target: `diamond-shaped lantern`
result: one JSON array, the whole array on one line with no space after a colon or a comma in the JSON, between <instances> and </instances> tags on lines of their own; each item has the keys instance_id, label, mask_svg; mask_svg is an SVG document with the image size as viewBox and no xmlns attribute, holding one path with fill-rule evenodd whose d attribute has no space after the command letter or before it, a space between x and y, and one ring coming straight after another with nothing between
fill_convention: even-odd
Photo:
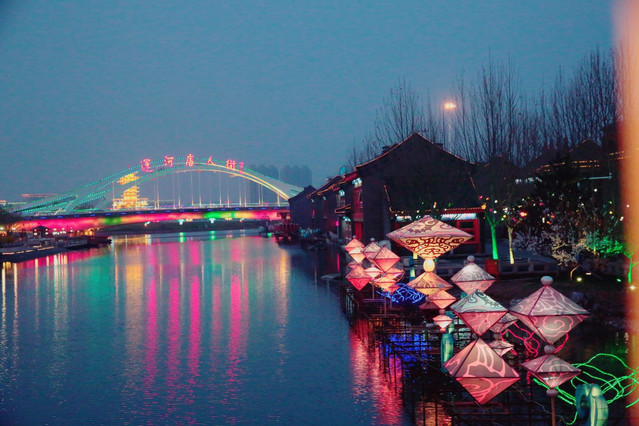
<instances>
[{"instance_id":1,"label":"diamond-shaped lantern","mask_svg":"<svg viewBox=\"0 0 639 426\"><path fill-rule=\"evenodd\" d=\"M547 343L553 344L586 318L590 313L551 287L553 279L547 275L541 278L542 288L521 301L511 308L510 312Z\"/></svg>"},{"instance_id":2,"label":"diamond-shaped lantern","mask_svg":"<svg viewBox=\"0 0 639 426\"><path fill-rule=\"evenodd\" d=\"M376 286L388 291L388 289L396 284L400 280L404 273L404 271L391 267L388 271L381 274L371 281Z\"/></svg>"},{"instance_id":3,"label":"diamond-shaped lantern","mask_svg":"<svg viewBox=\"0 0 639 426\"><path fill-rule=\"evenodd\" d=\"M440 309L439 314L433 318L433 322L437 324L440 328L440 332L444 333L449 325L453 322L453 318L447 315L445 315L445 311L444 309Z\"/></svg>"},{"instance_id":4,"label":"diamond-shaped lantern","mask_svg":"<svg viewBox=\"0 0 639 426\"><path fill-rule=\"evenodd\" d=\"M355 269L358 266L360 266L360 264L354 260L351 260L347 265L347 267L351 269Z\"/></svg>"},{"instance_id":5,"label":"diamond-shaped lantern","mask_svg":"<svg viewBox=\"0 0 639 426\"><path fill-rule=\"evenodd\" d=\"M464 243L466 241L472 238L470 234L453 227L429 216L424 216L423 218L392 232L387 234L389 238L425 259L434 259Z\"/></svg>"},{"instance_id":6,"label":"diamond-shaped lantern","mask_svg":"<svg viewBox=\"0 0 639 426\"><path fill-rule=\"evenodd\" d=\"M378 244L373 241L372 241L362 249L362 253L365 257L367 259L372 262L372 258L381 250L381 248Z\"/></svg>"},{"instance_id":7,"label":"diamond-shaped lantern","mask_svg":"<svg viewBox=\"0 0 639 426\"><path fill-rule=\"evenodd\" d=\"M440 309L444 309L456 301L456 298L448 293L448 292L444 290L440 290L440 291L434 294L426 297Z\"/></svg>"},{"instance_id":8,"label":"diamond-shaped lantern","mask_svg":"<svg viewBox=\"0 0 639 426\"><path fill-rule=\"evenodd\" d=\"M580 374L581 370L562 360L551 353L547 354L521 364L521 366L552 389ZM551 345L547 352L554 350Z\"/></svg>"},{"instance_id":9,"label":"diamond-shaped lantern","mask_svg":"<svg viewBox=\"0 0 639 426\"><path fill-rule=\"evenodd\" d=\"M371 281L370 275L366 272L362 266L359 265L356 267L346 275L346 279L358 290L360 290L365 287L367 283Z\"/></svg>"},{"instance_id":10,"label":"diamond-shaped lantern","mask_svg":"<svg viewBox=\"0 0 639 426\"><path fill-rule=\"evenodd\" d=\"M353 239L344 247L347 252L350 253L351 251L352 250L356 248L363 248L364 246L364 244L355 238L351 238Z\"/></svg>"},{"instance_id":11,"label":"diamond-shaped lantern","mask_svg":"<svg viewBox=\"0 0 639 426\"><path fill-rule=\"evenodd\" d=\"M494 340L488 343L488 344L498 355L503 356L512 350L513 350L514 346L514 345L506 341L499 338L498 338Z\"/></svg>"},{"instance_id":12,"label":"diamond-shaped lantern","mask_svg":"<svg viewBox=\"0 0 639 426\"><path fill-rule=\"evenodd\" d=\"M383 247L368 259L373 263L380 269L385 272L394 266L401 258L386 247Z\"/></svg>"},{"instance_id":13,"label":"diamond-shaped lantern","mask_svg":"<svg viewBox=\"0 0 639 426\"><path fill-rule=\"evenodd\" d=\"M372 279L378 278L382 273L382 271L378 268L374 266L373 266L366 268L365 271L369 276Z\"/></svg>"},{"instance_id":14,"label":"diamond-shaped lantern","mask_svg":"<svg viewBox=\"0 0 639 426\"><path fill-rule=\"evenodd\" d=\"M444 364L444 368L481 404L485 404L508 387L519 380L519 374L511 367L492 349L483 340L478 339L468 345Z\"/></svg>"},{"instance_id":15,"label":"diamond-shaped lantern","mask_svg":"<svg viewBox=\"0 0 639 426\"><path fill-rule=\"evenodd\" d=\"M507 314L500 318L490 329L492 331L496 333L501 333L507 329L510 325L514 324L517 320L517 318L509 313L507 313Z\"/></svg>"},{"instance_id":16,"label":"diamond-shaped lantern","mask_svg":"<svg viewBox=\"0 0 639 426\"><path fill-rule=\"evenodd\" d=\"M507 313L507 309L490 297L478 290L464 297L449 308L458 315L469 327L476 334L480 336L490 329L493 325Z\"/></svg>"},{"instance_id":17,"label":"diamond-shaped lantern","mask_svg":"<svg viewBox=\"0 0 639 426\"><path fill-rule=\"evenodd\" d=\"M361 264L366 257L365 256L363 252L362 253L363 248L359 247L356 247L352 249L347 253L351 256L356 263Z\"/></svg>"},{"instance_id":18,"label":"diamond-shaped lantern","mask_svg":"<svg viewBox=\"0 0 639 426\"><path fill-rule=\"evenodd\" d=\"M442 290L447 290L453 287L453 286L443 279L438 276L433 272L425 272L420 275L414 279L407 283L407 285L415 290L420 292L428 296L432 295Z\"/></svg>"},{"instance_id":19,"label":"diamond-shaped lantern","mask_svg":"<svg viewBox=\"0 0 639 426\"><path fill-rule=\"evenodd\" d=\"M459 270L456 274L451 277L451 281L461 288L465 293L470 294L478 290L484 292L494 283L495 277L489 274L480 267L474 262L474 256L467 257L468 263Z\"/></svg>"}]
</instances>

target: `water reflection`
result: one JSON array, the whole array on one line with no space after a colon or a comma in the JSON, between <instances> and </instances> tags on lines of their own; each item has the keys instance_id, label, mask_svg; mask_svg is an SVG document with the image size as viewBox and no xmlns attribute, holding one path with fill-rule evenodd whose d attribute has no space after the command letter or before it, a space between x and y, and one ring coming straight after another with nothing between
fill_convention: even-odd
<instances>
[{"instance_id":1,"label":"water reflection","mask_svg":"<svg viewBox=\"0 0 639 426\"><path fill-rule=\"evenodd\" d=\"M334 289L316 282L316 275L335 271L336 253L307 254L294 247L280 248L273 241L257 237L235 238L229 234L215 236L207 232L199 236L185 235L116 238L111 248L51 256L2 270L2 291L0 328L0 422L85 424L90 423L168 423L401 424L407 422L396 392L380 370L366 343L351 333L340 310ZM330 263L331 267L324 273L323 265Z\"/></svg>"}]
</instances>

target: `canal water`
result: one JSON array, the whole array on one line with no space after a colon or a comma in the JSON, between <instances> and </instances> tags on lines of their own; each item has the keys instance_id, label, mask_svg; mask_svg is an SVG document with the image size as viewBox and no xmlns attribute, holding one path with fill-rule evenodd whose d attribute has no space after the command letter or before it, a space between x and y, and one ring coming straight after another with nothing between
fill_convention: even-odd
<instances>
[{"instance_id":1,"label":"canal water","mask_svg":"<svg viewBox=\"0 0 639 426\"><path fill-rule=\"evenodd\" d=\"M176 424L395 425L410 424L397 390L380 369L377 357L349 326L341 310L335 286L322 281L321 275L336 270L337 254L329 252L309 253L294 247L280 247L271 240L254 235L210 233L117 237L110 248L56 255L3 268L0 321L0 424Z\"/></svg>"}]
</instances>

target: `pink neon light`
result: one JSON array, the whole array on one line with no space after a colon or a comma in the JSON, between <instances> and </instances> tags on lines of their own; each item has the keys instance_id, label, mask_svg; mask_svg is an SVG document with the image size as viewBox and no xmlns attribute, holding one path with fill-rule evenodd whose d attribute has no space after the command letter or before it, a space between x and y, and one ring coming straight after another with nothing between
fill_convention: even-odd
<instances>
[{"instance_id":1,"label":"pink neon light","mask_svg":"<svg viewBox=\"0 0 639 426\"><path fill-rule=\"evenodd\" d=\"M201 316L200 303L200 284L198 276L194 274L191 284L191 291L190 334L189 338L190 344L190 350L188 362L189 378L188 380L190 384L195 385L195 381L199 374L200 342L201 338L200 321Z\"/></svg>"},{"instance_id":2,"label":"pink neon light","mask_svg":"<svg viewBox=\"0 0 639 426\"><path fill-rule=\"evenodd\" d=\"M226 168L231 169L235 169L236 167L236 161L234 160L228 159L226 162Z\"/></svg>"},{"instance_id":3,"label":"pink neon light","mask_svg":"<svg viewBox=\"0 0 639 426\"><path fill-rule=\"evenodd\" d=\"M185 165L188 167L192 167L194 164L194 158L192 154L188 154L187 156Z\"/></svg>"},{"instance_id":4,"label":"pink neon light","mask_svg":"<svg viewBox=\"0 0 639 426\"><path fill-rule=\"evenodd\" d=\"M212 157L211 155L208 159L207 163L205 164L208 165L215 165L215 164L212 159Z\"/></svg>"},{"instance_id":5,"label":"pink neon light","mask_svg":"<svg viewBox=\"0 0 639 426\"><path fill-rule=\"evenodd\" d=\"M138 223L143 223L149 221L176 221L180 219L188 220L204 218L207 212L175 212L167 213L147 213L120 215L114 212L111 216L95 217L72 217L41 219L35 218L21 222L19 228L29 232L34 228L41 225L53 229L67 229L82 230L99 228L110 225L120 225ZM221 212L219 216L226 217L232 217L236 219L258 219L275 221L280 219L278 211L274 210L236 210L238 211Z\"/></svg>"},{"instance_id":6,"label":"pink neon light","mask_svg":"<svg viewBox=\"0 0 639 426\"><path fill-rule=\"evenodd\" d=\"M168 371L166 379L171 399L175 398L176 392L179 385L179 359L180 337L180 303L179 284L177 278L173 278L170 282L169 295L169 310L170 314L168 320L168 352L167 367Z\"/></svg>"},{"instance_id":7,"label":"pink neon light","mask_svg":"<svg viewBox=\"0 0 639 426\"><path fill-rule=\"evenodd\" d=\"M242 172L243 172L244 163L243 162L239 162L239 171Z\"/></svg>"},{"instance_id":8,"label":"pink neon light","mask_svg":"<svg viewBox=\"0 0 639 426\"><path fill-rule=\"evenodd\" d=\"M164 165L170 168L173 167L174 156L164 156Z\"/></svg>"},{"instance_id":9,"label":"pink neon light","mask_svg":"<svg viewBox=\"0 0 639 426\"><path fill-rule=\"evenodd\" d=\"M146 340L147 344L146 351L146 368L147 374L145 378L145 392L147 395L151 395L156 375L158 370L157 365L158 343L157 316L157 308L156 285L155 280L151 280L148 285L147 304L147 333Z\"/></svg>"},{"instance_id":10,"label":"pink neon light","mask_svg":"<svg viewBox=\"0 0 639 426\"><path fill-rule=\"evenodd\" d=\"M151 160L148 158L146 158L140 161L141 167L141 171L149 173L154 171L150 168L150 166Z\"/></svg>"}]
</instances>

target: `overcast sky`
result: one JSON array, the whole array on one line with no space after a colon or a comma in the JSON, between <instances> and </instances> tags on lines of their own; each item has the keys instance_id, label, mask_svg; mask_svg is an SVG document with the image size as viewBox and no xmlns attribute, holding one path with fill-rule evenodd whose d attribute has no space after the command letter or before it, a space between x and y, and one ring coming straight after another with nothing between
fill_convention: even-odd
<instances>
[{"instance_id":1,"label":"overcast sky","mask_svg":"<svg viewBox=\"0 0 639 426\"><path fill-rule=\"evenodd\" d=\"M612 0L459 1L449 0L393 1L230 1L40 0L0 1L0 199L18 199L21 193L62 192L148 159L191 154L219 160L233 159L248 164L309 165L316 187L339 171L349 147L368 132L383 98L397 81L403 78L421 95L443 100L461 70L474 75L490 54L499 61L510 56L530 91L553 79L558 68L572 69L585 54L597 48L605 50L612 46Z\"/></svg>"}]
</instances>

